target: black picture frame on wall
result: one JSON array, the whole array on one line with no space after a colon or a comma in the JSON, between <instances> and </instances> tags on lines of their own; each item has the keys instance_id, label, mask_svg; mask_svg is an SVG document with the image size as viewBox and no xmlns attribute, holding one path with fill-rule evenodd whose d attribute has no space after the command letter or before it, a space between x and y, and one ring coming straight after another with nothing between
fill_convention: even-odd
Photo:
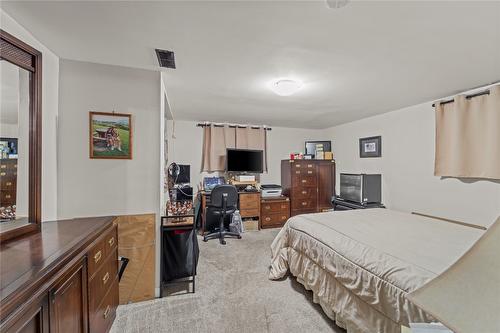
<instances>
[{"instance_id":1,"label":"black picture frame on wall","mask_svg":"<svg viewBox=\"0 0 500 333\"><path fill-rule=\"evenodd\" d=\"M382 155L382 143L381 136L375 136L371 137L361 138L359 140L359 148L360 158L372 158L381 157Z\"/></svg>"}]
</instances>

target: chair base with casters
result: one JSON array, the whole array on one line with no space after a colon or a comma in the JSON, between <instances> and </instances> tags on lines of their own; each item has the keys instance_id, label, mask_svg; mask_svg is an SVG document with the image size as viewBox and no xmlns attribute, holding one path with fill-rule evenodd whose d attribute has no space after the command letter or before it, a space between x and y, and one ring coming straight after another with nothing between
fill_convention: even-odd
<instances>
[{"instance_id":1,"label":"chair base with casters","mask_svg":"<svg viewBox=\"0 0 500 333\"><path fill-rule=\"evenodd\" d=\"M226 244L225 237L233 237L241 239L240 233L228 231L225 227L224 223L226 216L230 216L236 211L236 207L238 195L236 188L234 186L226 185L218 185L212 191L211 197L212 204L208 207L212 214L219 217L219 227L212 232L204 236L203 241L206 242L211 239L219 239L220 244L224 245Z\"/></svg>"}]
</instances>

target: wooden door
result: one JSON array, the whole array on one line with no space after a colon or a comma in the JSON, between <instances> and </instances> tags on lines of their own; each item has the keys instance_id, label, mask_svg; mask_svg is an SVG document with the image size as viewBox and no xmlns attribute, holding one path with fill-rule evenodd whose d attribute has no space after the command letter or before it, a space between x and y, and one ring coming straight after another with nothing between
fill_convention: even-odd
<instances>
[{"instance_id":1,"label":"wooden door","mask_svg":"<svg viewBox=\"0 0 500 333\"><path fill-rule=\"evenodd\" d=\"M50 299L50 331L54 333L59 333L70 332L79 333L87 332L88 311L87 310L87 273L85 260L83 259L67 271L49 291Z\"/></svg>"},{"instance_id":2,"label":"wooden door","mask_svg":"<svg viewBox=\"0 0 500 333\"><path fill-rule=\"evenodd\" d=\"M5 322L0 325L0 332L13 333L49 333L49 315L48 298L46 292L42 296L36 299L26 306L24 310L9 317Z\"/></svg>"}]
</instances>

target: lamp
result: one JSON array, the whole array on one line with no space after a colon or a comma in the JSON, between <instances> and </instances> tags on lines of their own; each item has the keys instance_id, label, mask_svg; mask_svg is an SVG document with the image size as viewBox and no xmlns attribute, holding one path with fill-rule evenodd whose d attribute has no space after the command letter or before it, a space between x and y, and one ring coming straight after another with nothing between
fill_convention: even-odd
<instances>
[{"instance_id":1,"label":"lamp","mask_svg":"<svg viewBox=\"0 0 500 333\"><path fill-rule=\"evenodd\" d=\"M496 221L468 251L455 263L444 272L420 288L408 295L409 300L434 317L456 333L487 333L500 332L500 216Z\"/></svg>"},{"instance_id":2,"label":"lamp","mask_svg":"<svg viewBox=\"0 0 500 333\"><path fill-rule=\"evenodd\" d=\"M279 79L272 82L270 88L271 86L272 91L281 96L289 96L297 92L302 86L302 82L298 81L299 80L290 79L286 78L288 79Z\"/></svg>"}]
</instances>

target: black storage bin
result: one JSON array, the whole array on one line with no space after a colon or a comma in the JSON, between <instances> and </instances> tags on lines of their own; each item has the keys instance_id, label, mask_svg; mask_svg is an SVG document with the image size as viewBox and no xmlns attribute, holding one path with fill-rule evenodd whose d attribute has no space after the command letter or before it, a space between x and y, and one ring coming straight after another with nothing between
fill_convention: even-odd
<instances>
[{"instance_id":1,"label":"black storage bin","mask_svg":"<svg viewBox=\"0 0 500 333\"><path fill-rule=\"evenodd\" d=\"M195 230L183 230L181 231L169 231L163 233L163 270L162 274L164 281L168 282L169 281L189 277L193 275L193 265L195 265L194 270L194 274L196 274L196 267L199 256L199 249Z\"/></svg>"}]
</instances>

